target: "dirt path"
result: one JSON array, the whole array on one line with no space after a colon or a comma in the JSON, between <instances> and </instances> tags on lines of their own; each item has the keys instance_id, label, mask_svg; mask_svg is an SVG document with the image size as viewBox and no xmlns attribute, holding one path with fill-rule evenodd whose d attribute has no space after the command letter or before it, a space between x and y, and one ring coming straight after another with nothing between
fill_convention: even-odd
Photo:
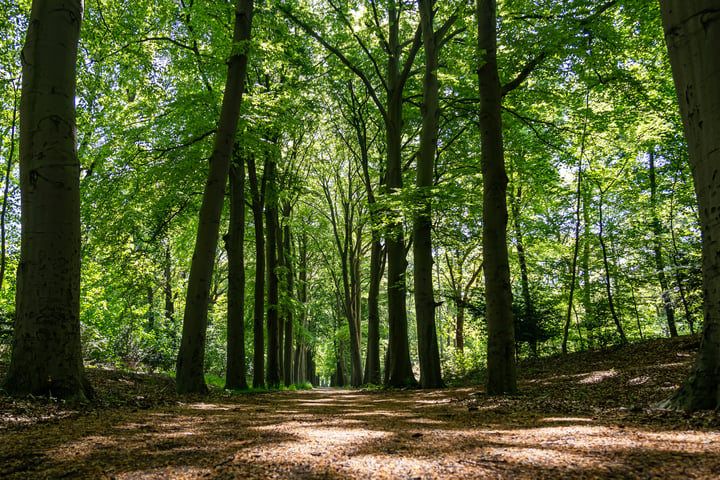
<instances>
[{"instance_id":1,"label":"dirt path","mask_svg":"<svg viewBox=\"0 0 720 480\"><path fill-rule=\"evenodd\" d=\"M474 395L472 389L452 389L440 391L388 392L370 391L320 390L234 396L226 395L177 401L167 406L126 405L121 408L95 409L27 426L15 426L0 431L0 479L82 478L119 479L192 478L323 478L330 479L361 478L433 479L438 478L530 478L720 478L720 432L711 428L683 428L675 414L612 409L598 415L581 411L547 413L547 404L538 412L537 403L520 398L500 400Z\"/></svg>"}]
</instances>

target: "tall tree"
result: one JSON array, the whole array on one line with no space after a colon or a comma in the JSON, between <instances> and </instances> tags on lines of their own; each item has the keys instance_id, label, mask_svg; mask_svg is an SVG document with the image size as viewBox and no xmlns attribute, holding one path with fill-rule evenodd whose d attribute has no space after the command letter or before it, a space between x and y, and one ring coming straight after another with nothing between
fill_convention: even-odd
<instances>
[{"instance_id":1,"label":"tall tree","mask_svg":"<svg viewBox=\"0 0 720 480\"><path fill-rule=\"evenodd\" d=\"M436 31L434 25L436 8L434 0L418 0L425 58L425 67L423 81L422 126L420 136L420 144L417 156L416 175L417 203L413 226L414 292L418 340L418 353L420 364L420 383L422 388L436 388L443 387L435 318L435 302L433 286L432 213L432 201L435 160L437 149L440 111L438 74L439 60L439 51L447 31L457 18L453 15Z\"/></svg>"},{"instance_id":2,"label":"tall tree","mask_svg":"<svg viewBox=\"0 0 720 480\"><path fill-rule=\"evenodd\" d=\"M80 219L79 164L76 146L75 92L77 51L83 8L82 0L34 0L32 6L22 57L23 76L20 109L20 174L22 225L21 256L17 274L16 315L11 361L4 388L11 394L47 395L72 400L84 400L92 395L92 389L84 377L80 337Z\"/></svg>"},{"instance_id":3,"label":"tall tree","mask_svg":"<svg viewBox=\"0 0 720 480\"><path fill-rule=\"evenodd\" d=\"M253 388L259 388L265 384L264 324L265 310L265 243L263 213L265 200L266 182L265 175L259 181L254 154L250 154L247 159L251 199L251 207L253 216L255 247L255 271L254 294L253 321Z\"/></svg>"},{"instance_id":4,"label":"tall tree","mask_svg":"<svg viewBox=\"0 0 720 480\"><path fill-rule=\"evenodd\" d=\"M207 314L218 239L220 221L238 122L247 65L253 10L253 0L237 0L235 8L235 21L232 54L229 63L222 106L200 212L198 229L188 283L181 344L176 367L176 388L179 393L199 393L207 391L204 376L204 361Z\"/></svg>"},{"instance_id":5,"label":"tall tree","mask_svg":"<svg viewBox=\"0 0 720 480\"><path fill-rule=\"evenodd\" d=\"M266 179L266 206L265 211L266 233L266 259L267 305L266 323L267 337L267 361L266 382L269 387L279 386L281 382L281 347L279 315L279 287L278 264L278 241L279 217L277 173L277 162L273 159L269 159L266 163L266 169L264 174Z\"/></svg>"},{"instance_id":6,"label":"tall tree","mask_svg":"<svg viewBox=\"0 0 720 480\"><path fill-rule=\"evenodd\" d=\"M293 383L293 326L294 320L293 309L293 298L295 294L295 274L293 265L294 261L294 256L292 250L293 241L291 233L290 218L292 210L292 203L286 199L283 203L282 215L283 217L283 231L282 236L284 257L284 271L286 296L284 302L284 325L279 326L284 329L283 364L283 381L287 387Z\"/></svg>"},{"instance_id":7,"label":"tall tree","mask_svg":"<svg viewBox=\"0 0 720 480\"><path fill-rule=\"evenodd\" d=\"M333 274L340 306L339 311L348 323L349 336L350 376L349 381L352 386L360 386L363 380L362 357L362 340L360 302L360 285L359 270L362 236L362 225L358 225L357 218L359 185L352 164L343 162L342 166L338 165L327 178L322 178L322 188L329 212L328 218L331 224L335 247L339 258L340 267L339 278ZM341 168L347 168L344 173Z\"/></svg>"},{"instance_id":8,"label":"tall tree","mask_svg":"<svg viewBox=\"0 0 720 480\"><path fill-rule=\"evenodd\" d=\"M483 231L484 269L486 296L486 314L488 329L487 367L488 372L486 386L488 394L514 393L517 389L516 380L515 345L507 240L507 208L506 195L508 179L505 169L501 111L502 93L497 64L496 0L477 0L478 44L478 70L480 106L479 119L482 146L481 153L481 167L483 175Z\"/></svg>"},{"instance_id":9,"label":"tall tree","mask_svg":"<svg viewBox=\"0 0 720 480\"><path fill-rule=\"evenodd\" d=\"M680 0L660 0L664 29L685 132L698 202L703 241L702 248L704 306L704 320L701 346L692 371L681 387L669 398L662 402L660 406L685 410L714 409L720 407L720 241L720 199L718 181L720 158L720 63L717 54L717 47L720 43L720 11L717 0L697 0L691 3Z\"/></svg>"},{"instance_id":10,"label":"tall tree","mask_svg":"<svg viewBox=\"0 0 720 480\"><path fill-rule=\"evenodd\" d=\"M244 160L240 155L235 155L235 160L231 166L229 174L230 188L229 200L230 204L230 214L228 232L224 238L228 261L227 316L227 349L226 353L227 361L225 389L247 389L245 353L245 310L244 306L245 282L244 247L245 225L245 177Z\"/></svg>"}]
</instances>

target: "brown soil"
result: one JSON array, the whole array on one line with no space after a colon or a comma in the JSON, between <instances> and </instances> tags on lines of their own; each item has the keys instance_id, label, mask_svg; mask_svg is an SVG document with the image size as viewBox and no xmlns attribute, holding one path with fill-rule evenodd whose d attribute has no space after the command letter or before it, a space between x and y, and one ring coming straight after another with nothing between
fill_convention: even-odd
<instances>
[{"instance_id":1,"label":"brown soil","mask_svg":"<svg viewBox=\"0 0 720 480\"><path fill-rule=\"evenodd\" d=\"M557 479L562 478L720 478L720 417L715 411L690 414L651 409L652 404L668 395L685 376L697 345L697 338L685 337L679 339L654 341L619 349L523 363L520 395L509 397L486 397L479 388L459 388L431 391L392 391L323 389L240 395L216 391L205 397L176 396L170 378L99 369L88 369L99 396L95 403L70 407L48 399L18 400L0 396L0 479L20 479L291 478L309 479L384 478L410 479L461 478Z\"/></svg>"}]
</instances>

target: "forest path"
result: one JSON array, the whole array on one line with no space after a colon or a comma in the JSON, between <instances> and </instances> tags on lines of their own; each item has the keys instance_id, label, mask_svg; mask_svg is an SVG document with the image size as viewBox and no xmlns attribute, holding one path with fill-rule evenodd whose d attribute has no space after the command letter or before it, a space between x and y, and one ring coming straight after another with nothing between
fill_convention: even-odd
<instances>
[{"instance_id":1,"label":"forest path","mask_svg":"<svg viewBox=\"0 0 720 480\"><path fill-rule=\"evenodd\" d=\"M514 479L603 478L720 478L720 416L715 411L692 414L652 410L649 403L663 397L676 379L684 377L691 354L674 344L653 356L645 348L583 356L581 365L544 360L523 367L529 376L522 379L520 396L489 398L470 387L430 391L399 391L322 389L238 395L215 391L210 396L177 396L172 392L170 379L115 371L88 371L102 401L73 410L56 403L29 403L0 397L0 479L237 479L244 478L359 479L510 478ZM625 408L629 401L640 403Z\"/></svg>"},{"instance_id":2,"label":"forest path","mask_svg":"<svg viewBox=\"0 0 720 480\"><path fill-rule=\"evenodd\" d=\"M472 396L470 388L423 392L397 392L320 390L248 395L222 399L189 401L162 408L125 408L60 419L2 434L0 477L7 479L44 478L93 478L116 479L203 478L225 479L238 478L399 478L403 479L476 478L711 478L720 474L720 432L640 426L627 414L616 413L614 418L552 414L523 409L521 398L501 401Z\"/></svg>"}]
</instances>

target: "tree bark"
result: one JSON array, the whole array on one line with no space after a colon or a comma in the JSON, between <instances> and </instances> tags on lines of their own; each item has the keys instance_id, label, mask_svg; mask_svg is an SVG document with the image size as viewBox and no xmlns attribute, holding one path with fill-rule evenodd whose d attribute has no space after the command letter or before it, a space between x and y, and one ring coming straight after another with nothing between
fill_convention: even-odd
<instances>
[{"instance_id":1,"label":"tree bark","mask_svg":"<svg viewBox=\"0 0 720 480\"><path fill-rule=\"evenodd\" d=\"M299 241L298 292L298 301L300 305L300 316L299 323L301 327L301 332L297 337L297 342L295 359L295 382L300 383L313 380L309 377L307 358L308 349L304 335L308 328L307 312L306 308L307 298L307 270L308 266L307 243L307 232L303 226Z\"/></svg>"},{"instance_id":2,"label":"tree bark","mask_svg":"<svg viewBox=\"0 0 720 480\"><path fill-rule=\"evenodd\" d=\"M225 381L225 389L231 389L244 390L248 388L246 377L245 352L245 304L244 300L245 286L244 251L245 221L245 180L244 159L237 157L230 168L230 214L228 232L224 238L228 259L227 322L227 363Z\"/></svg>"},{"instance_id":3,"label":"tree bark","mask_svg":"<svg viewBox=\"0 0 720 480\"><path fill-rule=\"evenodd\" d=\"M204 377L204 361L207 315L222 209L232 153L234 146L247 65L247 54L253 10L253 0L237 0L235 11L235 22L233 38L234 48L229 63L227 78L219 122L199 216L198 230L188 283L181 344L177 360L176 377L176 386L178 393L207 393Z\"/></svg>"},{"instance_id":4,"label":"tree bark","mask_svg":"<svg viewBox=\"0 0 720 480\"><path fill-rule=\"evenodd\" d=\"M17 275L16 314L11 361L5 383L5 389L9 394L51 396L69 400L85 400L92 396L92 390L84 376L80 335L80 216L79 165L76 142L75 98L77 50L83 7L81 0L34 0L32 7L22 57L23 74L20 111L21 252Z\"/></svg>"},{"instance_id":5,"label":"tree bark","mask_svg":"<svg viewBox=\"0 0 720 480\"><path fill-rule=\"evenodd\" d=\"M692 371L679 390L660 405L664 407L687 410L714 409L720 407L720 187L717 179L720 172L720 66L716 48L720 43L720 9L716 0L698 0L691 2L680 0L660 0L666 40L683 121L698 202L703 242L702 252L703 266L704 318L701 346Z\"/></svg>"},{"instance_id":6,"label":"tree bark","mask_svg":"<svg viewBox=\"0 0 720 480\"><path fill-rule=\"evenodd\" d=\"M432 197L433 177L437 147L440 111L439 102L439 84L437 76L439 43L442 34L437 35L434 28L435 0L418 0L425 55L425 66L423 82L422 125L419 148L417 156L416 175L417 202L413 225L414 292L418 341L418 354L420 366L420 384L422 388L440 388L444 386L442 379L435 318L435 303L433 283L432 218Z\"/></svg>"},{"instance_id":7,"label":"tree bark","mask_svg":"<svg viewBox=\"0 0 720 480\"><path fill-rule=\"evenodd\" d=\"M365 370L363 379L363 383L368 384L381 384L382 380L381 374L380 353L380 323L379 302L380 284L383 274L385 253L378 232L373 231L372 238L369 270L368 301L368 327Z\"/></svg>"},{"instance_id":8,"label":"tree bark","mask_svg":"<svg viewBox=\"0 0 720 480\"><path fill-rule=\"evenodd\" d=\"M279 307L277 246L278 216L278 201L276 179L276 162L271 159L266 165L266 170L265 174L267 181L266 206L265 214L267 239L266 243L267 289L267 303L268 303L266 320L267 326L267 363L266 382L269 387L278 387L281 382L280 346L279 339L280 335L279 328Z\"/></svg>"},{"instance_id":9,"label":"tree bark","mask_svg":"<svg viewBox=\"0 0 720 480\"><path fill-rule=\"evenodd\" d=\"M483 178L483 237L486 304L486 316L488 328L487 371L486 389L490 396L517 392L514 327L512 312L512 300L507 245L507 214L506 193L508 180L505 169L501 111L501 87L497 70L496 0L477 0L478 46L479 64L478 71L480 104L479 121L482 147L481 156L481 167Z\"/></svg>"},{"instance_id":10,"label":"tree bark","mask_svg":"<svg viewBox=\"0 0 720 480\"><path fill-rule=\"evenodd\" d=\"M386 229L389 334L386 362L386 371L387 385L394 387L415 386L417 382L414 376L409 352L406 297L407 293L406 276L407 264L403 222L395 211L389 215L390 220ZM388 41L387 86L387 109L385 125L386 129L387 153L386 160L387 177L386 181L387 193L392 196L400 193L403 187L402 172L402 129L403 117L402 113L404 84L406 80L400 71L400 61L401 45L399 39L400 16L396 2L390 1L388 11L389 28Z\"/></svg>"},{"instance_id":11,"label":"tree bark","mask_svg":"<svg viewBox=\"0 0 720 480\"><path fill-rule=\"evenodd\" d=\"M262 186L258 185L257 171L254 157L251 153L247 158L248 168L248 177L252 199L251 208L253 213L255 248L255 275L253 321L253 388L261 388L265 383L265 350L264 331L265 309L265 238L263 224L263 211L265 192L265 180L263 179Z\"/></svg>"},{"instance_id":12,"label":"tree bark","mask_svg":"<svg viewBox=\"0 0 720 480\"><path fill-rule=\"evenodd\" d=\"M283 207L283 217L285 220L283 227L283 235L285 262L285 273L286 280L285 284L286 288L287 296L285 304L284 327L283 381L286 386L292 385L293 381L293 311L291 303L292 296L294 295L294 280L293 257L291 249L292 241L290 223L291 206L289 202L286 202Z\"/></svg>"}]
</instances>

